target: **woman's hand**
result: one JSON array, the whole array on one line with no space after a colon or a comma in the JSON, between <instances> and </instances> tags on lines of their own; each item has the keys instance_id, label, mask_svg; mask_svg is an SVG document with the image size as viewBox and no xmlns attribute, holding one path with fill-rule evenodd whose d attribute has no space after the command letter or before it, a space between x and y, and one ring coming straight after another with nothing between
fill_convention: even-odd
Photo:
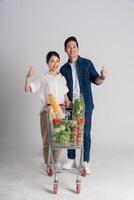
<instances>
[{"instance_id":1,"label":"woman's hand","mask_svg":"<svg viewBox=\"0 0 134 200\"><path fill-rule=\"evenodd\" d=\"M30 67L28 72L26 76L25 85L25 92L32 92L30 84L32 76L33 76L34 72L32 68L33 67Z\"/></svg>"},{"instance_id":2,"label":"woman's hand","mask_svg":"<svg viewBox=\"0 0 134 200\"><path fill-rule=\"evenodd\" d=\"M33 71L32 67L30 67L28 72L26 76L28 78L32 77L34 73L34 69Z\"/></svg>"},{"instance_id":3,"label":"woman's hand","mask_svg":"<svg viewBox=\"0 0 134 200\"><path fill-rule=\"evenodd\" d=\"M69 108L72 107L72 102L70 101L66 101L65 104L65 106Z\"/></svg>"},{"instance_id":4,"label":"woman's hand","mask_svg":"<svg viewBox=\"0 0 134 200\"><path fill-rule=\"evenodd\" d=\"M72 107L72 103L69 99L67 95L67 94L64 95L65 101L65 106L69 108Z\"/></svg>"}]
</instances>

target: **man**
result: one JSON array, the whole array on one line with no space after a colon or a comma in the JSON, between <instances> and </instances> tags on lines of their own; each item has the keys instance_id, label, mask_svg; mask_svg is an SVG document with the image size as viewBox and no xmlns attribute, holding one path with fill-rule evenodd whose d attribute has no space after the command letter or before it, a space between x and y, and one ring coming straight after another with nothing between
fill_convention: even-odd
<instances>
[{"instance_id":1,"label":"man","mask_svg":"<svg viewBox=\"0 0 134 200\"><path fill-rule=\"evenodd\" d=\"M68 96L70 100L70 101L74 102L75 99L80 97L80 94L82 94L84 99L85 105L85 116L84 137L84 147L83 164L88 175L90 172L88 164L89 162L90 157L91 137L90 133L91 127L91 121L93 108L94 108L92 95L91 84L92 83L98 85L102 84L107 76L107 70L103 68L102 69L99 75L95 68L93 64L90 60L80 57L78 53L79 53L79 45L77 39L73 36L68 38L67 38L64 44L65 52L67 53L68 57L68 62L63 65L60 70L61 74L65 77L67 81L67 85L69 89ZM76 166L75 157L76 157L76 153L74 149L69 149L67 154L68 158L67 162L64 163L63 168L66 169L71 169L71 168Z\"/></svg>"}]
</instances>

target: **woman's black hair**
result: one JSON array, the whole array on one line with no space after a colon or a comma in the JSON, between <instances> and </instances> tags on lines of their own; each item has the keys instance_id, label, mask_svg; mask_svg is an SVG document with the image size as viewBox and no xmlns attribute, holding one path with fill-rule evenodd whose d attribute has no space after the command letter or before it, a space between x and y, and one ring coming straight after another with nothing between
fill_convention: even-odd
<instances>
[{"instance_id":1,"label":"woman's black hair","mask_svg":"<svg viewBox=\"0 0 134 200\"><path fill-rule=\"evenodd\" d=\"M46 63L48 64L49 61L52 56L56 56L60 61L60 57L58 53L54 51L51 51L47 53L46 58Z\"/></svg>"},{"instance_id":2,"label":"woman's black hair","mask_svg":"<svg viewBox=\"0 0 134 200\"><path fill-rule=\"evenodd\" d=\"M77 37L72 36L68 38L67 38L64 43L64 47L66 50L67 44L68 42L72 41L76 42L78 48L79 46L78 42L76 38Z\"/></svg>"}]
</instances>

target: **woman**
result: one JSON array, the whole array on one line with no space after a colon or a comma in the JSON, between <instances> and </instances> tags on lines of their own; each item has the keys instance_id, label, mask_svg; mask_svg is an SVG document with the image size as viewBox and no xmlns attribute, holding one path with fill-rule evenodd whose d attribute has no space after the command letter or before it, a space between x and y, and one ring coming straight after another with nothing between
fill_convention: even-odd
<instances>
[{"instance_id":1,"label":"woman","mask_svg":"<svg viewBox=\"0 0 134 200\"><path fill-rule=\"evenodd\" d=\"M64 77L64 76L59 73L60 59L60 57L58 53L54 51L52 51L47 54L46 58L46 62L48 66L48 72L42 75L37 79L34 81L31 79L33 75L33 70L30 66L30 68L26 76L25 85L25 92L31 92L33 93L38 91L40 95L41 102L40 121L41 131L43 143L43 152L45 167L45 169L47 169L48 157L48 131L47 120L48 122L47 116L47 112L48 98L49 94L53 94L56 98L59 104L61 104L65 103L69 106L69 100L67 96L68 89L66 85L66 81ZM61 150L60 149L56 149L54 150L53 151L53 155L55 163L57 168L59 168L59 164L58 161L60 154Z\"/></svg>"}]
</instances>

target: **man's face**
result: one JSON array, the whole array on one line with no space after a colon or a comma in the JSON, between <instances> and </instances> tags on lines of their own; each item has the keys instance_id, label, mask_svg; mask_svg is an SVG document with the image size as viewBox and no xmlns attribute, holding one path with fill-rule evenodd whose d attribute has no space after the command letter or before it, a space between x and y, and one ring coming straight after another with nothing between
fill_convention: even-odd
<instances>
[{"instance_id":1,"label":"man's face","mask_svg":"<svg viewBox=\"0 0 134 200\"><path fill-rule=\"evenodd\" d=\"M68 41L65 51L70 59L73 59L78 57L79 47L78 49L77 45L75 41L70 41L69 43Z\"/></svg>"},{"instance_id":2,"label":"man's face","mask_svg":"<svg viewBox=\"0 0 134 200\"><path fill-rule=\"evenodd\" d=\"M48 63L49 71L53 72L51 71L55 72L53 71L57 72L59 68L60 62L59 58L55 56L51 56L51 58L50 58Z\"/></svg>"}]
</instances>

